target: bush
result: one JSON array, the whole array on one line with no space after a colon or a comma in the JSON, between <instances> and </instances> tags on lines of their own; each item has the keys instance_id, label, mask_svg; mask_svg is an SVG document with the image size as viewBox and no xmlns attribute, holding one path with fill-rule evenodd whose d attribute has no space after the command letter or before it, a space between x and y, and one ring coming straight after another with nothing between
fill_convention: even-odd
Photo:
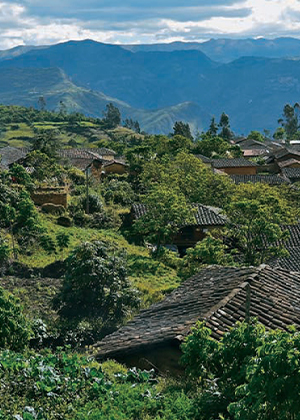
<instances>
[{"instance_id":1,"label":"bush","mask_svg":"<svg viewBox=\"0 0 300 420\"><path fill-rule=\"evenodd\" d=\"M95 194L89 194L88 198L89 206L89 214L98 213L102 212L103 208L103 205L101 201L99 196ZM87 201L87 199L85 195L80 197L79 202L80 207L85 211L86 211Z\"/></svg>"},{"instance_id":2,"label":"bush","mask_svg":"<svg viewBox=\"0 0 300 420\"><path fill-rule=\"evenodd\" d=\"M135 201L135 194L131 186L128 182L111 179L105 187L103 194L104 198L107 203L111 202L125 206L130 205Z\"/></svg>"},{"instance_id":3,"label":"bush","mask_svg":"<svg viewBox=\"0 0 300 420\"><path fill-rule=\"evenodd\" d=\"M0 348L4 349L9 349L18 351L23 349L28 343L30 336L30 327L22 312L22 308L20 305L18 300L14 298L14 296L0 287Z\"/></svg>"},{"instance_id":4,"label":"bush","mask_svg":"<svg viewBox=\"0 0 300 420\"><path fill-rule=\"evenodd\" d=\"M86 242L77 247L70 255L67 260L66 274L61 291L55 299L54 304L62 318L82 320L86 318L91 319L100 319L105 324L116 324L128 316L131 310L139 306L139 301L136 290L132 289L126 275L125 260L123 256L108 248L106 244L99 242L90 243Z\"/></svg>"},{"instance_id":5,"label":"bush","mask_svg":"<svg viewBox=\"0 0 300 420\"><path fill-rule=\"evenodd\" d=\"M85 176L83 172L77 168L73 167L72 167L67 170L67 176L69 177L73 184L77 185L84 185L86 181L86 180Z\"/></svg>"}]
</instances>

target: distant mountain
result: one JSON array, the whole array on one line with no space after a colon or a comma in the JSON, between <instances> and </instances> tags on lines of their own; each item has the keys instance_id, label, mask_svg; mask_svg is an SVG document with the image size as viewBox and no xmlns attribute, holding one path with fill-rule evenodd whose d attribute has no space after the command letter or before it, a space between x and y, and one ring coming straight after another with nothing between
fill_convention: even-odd
<instances>
[{"instance_id":1,"label":"distant mountain","mask_svg":"<svg viewBox=\"0 0 300 420\"><path fill-rule=\"evenodd\" d=\"M0 70L0 103L7 105L17 105L37 107L39 97L44 96L48 110L59 109L60 101L63 101L69 112L80 112L90 116L102 118L102 113L108 103L112 103L120 109L123 118L132 118L139 121L142 129L150 133L168 133L172 131L175 121L182 120L189 122L194 130L201 130L206 126L209 120L209 115L196 104L188 103L180 104L173 107L150 111L144 110L136 109L124 102L106 95L100 92L92 91L75 85L60 68L45 68L41 69L31 68L4 68Z\"/></svg>"},{"instance_id":2,"label":"distant mountain","mask_svg":"<svg viewBox=\"0 0 300 420\"><path fill-rule=\"evenodd\" d=\"M133 52L116 45L110 45L88 41L73 41L52 46L29 50L16 57L0 61L0 73L7 75L0 83L0 99L5 98L6 103L25 104L32 103L34 91L48 98L49 106L54 108L61 98L67 103L70 110L77 110L95 116L101 116L100 112L108 101L118 104L124 116L134 117L139 120L142 126L150 132L158 131L165 132L170 131L175 120L182 119L200 129L208 126L210 114L218 117L224 111L229 114L232 128L235 132L245 134L254 129L275 129L285 103L300 102L300 59L293 58L242 57L229 63L221 64L210 59L202 51L190 50L139 52ZM54 84L52 72L49 77L46 73L54 68L62 74ZM271 51L270 41L250 40L256 46L259 42ZM272 41L283 46L287 39ZM248 40L231 41L240 46ZM29 70L28 81L25 70ZM292 40L296 46L299 40Z\"/></svg>"},{"instance_id":3,"label":"distant mountain","mask_svg":"<svg viewBox=\"0 0 300 420\"><path fill-rule=\"evenodd\" d=\"M73 41L37 50L32 50L13 59L0 62L0 68L10 67L25 68L40 68L59 67L70 77L73 82L86 88L100 91L110 96L116 97L129 103L134 107L152 109L160 107L172 106L187 101L194 88L191 84L191 81L197 80L197 84L206 87L205 74L217 65L200 51L179 51L168 53L155 52L151 53L133 53L118 46L99 43L87 40L79 42Z\"/></svg>"},{"instance_id":4,"label":"distant mountain","mask_svg":"<svg viewBox=\"0 0 300 420\"><path fill-rule=\"evenodd\" d=\"M18 46L8 50L0 50L0 61L13 58L21 55L24 54L33 49L37 49L42 48L44 47L26 46Z\"/></svg>"},{"instance_id":5,"label":"distant mountain","mask_svg":"<svg viewBox=\"0 0 300 420\"><path fill-rule=\"evenodd\" d=\"M201 51L206 54L209 58L217 62L228 63L244 56L250 56L272 58L281 58L300 57L300 40L295 38L287 38L265 39L264 38L254 39L249 38L247 39L213 39L203 42L177 42L157 44L123 45L123 48L133 52L152 52L154 51L169 52L181 50L196 50Z\"/></svg>"}]
</instances>

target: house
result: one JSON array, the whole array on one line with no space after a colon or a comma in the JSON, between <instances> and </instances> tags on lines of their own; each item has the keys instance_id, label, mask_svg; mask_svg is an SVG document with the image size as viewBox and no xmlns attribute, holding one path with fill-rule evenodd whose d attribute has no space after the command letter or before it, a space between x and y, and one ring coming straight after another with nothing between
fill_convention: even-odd
<instances>
[{"instance_id":1,"label":"house","mask_svg":"<svg viewBox=\"0 0 300 420\"><path fill-rule=\"evenodd\" d=\"M193 212L194 219L194 223L182 227L177 234L175 234L172 240L172 244L177 246L180 254L184 254L186 248L195 246L197 242L203 240L211 230L222 228L227 224L227 218L222 213L221 209L215 207L202 205L203 204L193 204L194 214ZM147 214L147 207L143 204L134 204L131 209L130 217L132 222Z\"/></svg>"},{"instance_id":2,"label":"house","mask_svg":"<svg viewBox=\"0 0 300 420\"><path fill-rule=\"evenodd\" d=\"M130 365L142 367L156 366L159 370L179 370L178 362L181 354L180 345L198 320L204 320L206 324L212 331L212 337L218 340L238 321L242 321L249 316L257 317L259 321L267 328L280 328L286 330L291 324L300 327L300 273L291 272L280 268L273 268L263 265L257 268L245 268L210 266L202 269L199 273L187 280L162 301L153 305L149 309L141 311L133 320L112 334L107 336L93 347L98 360L112 358Z\"/></svg>"},{"instance_id":3,"label":"house","mask_svg":"<svg viewBox=\"0 0 300 420\"><path fill-rule=\"evenodd\" d=\"M222 171L230 175L234 174L241 175L255 175L257 172L258 165L254 162L248 160L244 158L226 158L222 159L212 159L212 167Z\"/></svg>"},{"instance_id":4,"label":"house","mask_svg":"<svg viewBox=\"0 0 300 420\"><path fill-rule=\"evenodd\" d=\"M28 150L24 148L17 148L9 146L7 146L0 149L0 168L6 170L8 170L13 164L21 162L27 155L28 154Z\"/></svg>"},{"instance_id":5,"label":"house","mask_svg":"<svg viewBox=\"0 0 300 420\"><path fill-rule=\"evenodd\" d=\"M264 183L272 186L276 185L289 184L290 182L288 178L277 175L276 174L272 175L266 175L258 174L256 175L230 175L230 177L235 184L248 183Z\"/></svg>"},{"instance_id":6,"label":"house","mask_svg":"<svg viewBox=\"0 0 300 420\"><path fill-rule=\"evenodd\" d=\"M273 149L271 145L252 139L242 139L235 143L241 148L241 149L245 158L250 158L254 157L267 156L271 153L272 149Z\"/></svg>"},{"instance_id":7,"label":"house","mask_svg":"<svg viewBox=\"0 0 300 420\"><path fill-rule=\"evenodd\" d=\"M293 160L299 162L300 162L300 152L291 147L284 147L279 150L273 153L266 161L267 164L276 162L279 167L279 164L288 161Z\"/></svg>"},{"instance_id":8,"label":"house","mask_svg":"<svg viewBox=\"0 0 300 420\"><path fill-rule=\"evenodd\" d=\"M70 149L63 149L59 150L58 155L60 159L61 165L68 164L84 172L85 172L89 167L94 178L100 179L102 174L103 168L103 164L104 162L101 156L91 151L92 149L87 149L74 148Z\"/></svg>"}]
</instances>

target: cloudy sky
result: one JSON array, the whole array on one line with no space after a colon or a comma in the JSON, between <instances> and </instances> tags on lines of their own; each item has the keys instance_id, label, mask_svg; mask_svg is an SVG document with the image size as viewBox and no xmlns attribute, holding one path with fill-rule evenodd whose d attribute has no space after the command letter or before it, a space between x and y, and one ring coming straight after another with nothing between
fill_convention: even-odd
<instances>
[{"instance_id":1,"label":"cloudy sky","mask_svg":"<svg viewBox=\"0 0 300 420\"><path fill-rule=\"evenodd\" d=\"M281 36L291 36L300 37L300 0L8 0L4 1L0 0L0 49L10 48L19 45L38 45L51 44L72 39L85 39L89 38L99 41L113 43L149 43L179 41L200 41L214 37L258 37L262 36L270 38Z\"/></svg>"}]
</instances>

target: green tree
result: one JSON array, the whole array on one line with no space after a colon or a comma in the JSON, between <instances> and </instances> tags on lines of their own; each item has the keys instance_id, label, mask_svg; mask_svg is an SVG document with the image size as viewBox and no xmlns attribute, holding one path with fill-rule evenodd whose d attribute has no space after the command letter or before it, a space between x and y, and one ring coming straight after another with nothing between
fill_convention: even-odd
<instances>
[{"instance_id":1,"label":"green tree","mask_svg":"<svg viewBox=\"0 0 300 420\"><path fill-rule=\"evenodd\" d=\"M143 172L140 179L144 189L149 190L155 184L159 185L163 184L170 189L177 188L180 192L184 194L186 200L191 203L198 203L220 207L224 206L230 201L230 197L236 188L230 178L224 175L214 174L212 170L204 164L201 160L194 156L185 152L180 152L174 159L164 160L152 160L144 165Z\"/></svg>"},{"instance_id":2,"label":"green tree","mask_svg":"<svg viewBox=\"0 0 300 420\"><path fill-rule=\"evenodd\" d=\"M273 138L276 140L285 140L286 138L286 133L283 127L278 127L275 132L274 131Z\"/></svg>"},{"instance_id":3,"label":"green tree","mask_svg":"<svg viewBox=\"0 0 300 420\"><path fill-rule=\"evenodd\" d=\"M293 106L289 104L285 104L283 111L283 119L279 119L277 123L280 123L284 129L288 139L292 139L297 133L299 127L298 114L300 107L298 103L295 103Z\"/></svg>"},{"instance_id":4,"label":"green tree","mask_svg":"<svg viewBox=\"0 0 300 420\"><path fill-rule=\"evenodd\" d=\"M176 121L173 128L173 135L175 136L179 135L180 136L185 137L188 139L193 140L193 136L192 136L189 124L181 121Z\"/></svg>"},{"instance_id":5,"label":"green tree","mask_svg":"<svg viewBox=\"0 0 300 420\"><path fill-rule=\"evenodd\" d=\"M40 110L43 111L45 110L46 106L46 101L44 97L45 96L40 96L38 100L38 105Z\"/></svg>"},{"instance_id":6,"label":"green tree","mask_svg":"<svg viewBox=\"0 0 300 420\"><path fill-rule=\"evenodd\" d=\"M272 330L264 334L262 344L256 350L255 356L250 359L246 371L245 383L237 387L235 401L230 404L228 408L229 413L237 420L271 420L275 419L286 420L294 420L299 419L300 407L299 397L300 391L299 355L300 349L300 339L299 332L294 328L290 328L289 331Z\"/></svg>"},{"instance_id":7,"label":"green tree","mask_svg":"<svg viewBox=\"0 0 300 420\"><path fill-rule=\"evenodd\" d=\"M204 324L199 322L192 330L192 334L188 336L182 346L183 354L182 361L186 367L186 372L196 393L192 418L196 420L226 419L239 420L298 420L300 407L299 399L300 385L299 360L300 342L299 332L292 328L288 331L272 330L266 331L263 325L251 318L249 322L238 323L218 342L211 337L211 332Z\"/></svg>"},{"instance_id":8,"label":"green tree","mask_svg":"<svg viewBox=\"0 0 300 420\"><path fill-rule=\"evenodd\" d=\"M66 261L66 273L61 291L55 300L55 305L58 309L61 316L68 319L74 319L79 321L86 318L94 320L100 319L102 323L111 325L120 322L130 314L131 310L139 306L139 299L136 290L132 288L127 278L125 264L124 256L109 249L106 244L99 242L90 243L86 242L78 246L71 254Z\"/></svg>"},{"instance_id":9,"label":"green tree","mask_svg":"<svg viewBox=\"0 0 300 420\"><path fill-rule=\"evenodd\" d=\"M233 136L233 134L230 128L229 117L228 115L223 112L221 115L220 119L219 126L221 130L220 135L219 133L220 137L227 141L229 141Z\"/></svg>"},{"instance_id":10,"label":"green tree","mask_svg":"<svg viewBox=\"0 0 300 420\"><path fill-rule=\"evenodd\" d=\"M212 235L209 235L200 242L198 242L194 248L189 248L186 254L181 261L179 273L181 277L185 279L197 273L203 265L210 265L214 264L221 265L233 265L234 263L232 256L226 252L228 248L221 239L213 237Z\"/></svg>"},{"instance_id":11,"label":"green tree","mask_svg":"<svg viewBox=\"0 0 300 420\"><path fill-rule=\"evenodd\" d=\"M230 204L226 208L227 215L231 221L229 234L236 242L244 258L244 263L250 265L255 265L263 263L273 258L286 255L286 251L284 247L284 242L287 238L287 232L281 229L280 225L284 223L292 223L296 221L297 212L291 207L286 199L281 196L278 190L265 184L241 184L231 198Z\"/></svg>"},{"instance_id":12,"label":"green tree","mask_svg":"<svg viewBox=\"0 0 300 420\"><path fill-rule=\"evenodd\" d=\"M12 178L12 181L25 186L28 190L31 190L34 186L30 175L29 175L24 167L18 164L15 164L9 169L9 173Z\"/></svg>"},{"instance_id":13,"label":"green tree","mask_svg":"<svg viewBox=\"0 0 300 420\"><path fill-rule=\"evenodd\" d=\"M55 130L51 130L47 129L49 130L38 130L38 132L37 132L32 140L32 150L34 151L38 151L46 155L51 158L53 158L57 156L57 152L61 147L61 142L57 133Z\"/></svg>"},{"instance_id":14,"label":"green tree","mask_svg":"<svg viewBox=\"0 0 300 420\"><path fill-rule=\"evenodd\" d=\"M226 141L222 138L218 136L214 136L212 137L206 135L202 137L202 140L196 142L195 146L194 153L198 153L210 158L213 157L223 157L227 156L228 158L227 152L229 148L229 145L227 141Z\"/></svg>"},{"instance_id":15,"label":"green tree","mask_svg":"<svg viewBox=\"0 0 300 420\"><path fill-rule=\"evenodd\" d=\"M174 237L181 227L188 223L193 223L194 221L193 212L185 197L177 187L170 188L166 185L155 185L145 197L144 200L147 210L146 214L144 215L135 222L134 228L137 233L145 236L152 243L156 245L156 253L159 253L161 245L169 242Z\"/></svg>"},{"instance_id":16,"label":"green tree","mask_svg":"<svg viewBox=\"0 0 300 420\"><path fill-rule=\"evenodd\" d=\"M30 336L30 326L28 322L24 316L22 312L22 308L20 305L18 300L14 298L14 296L0 287L0 349L9 349L17 351L23 350L26 345L28 344Z\"/></svg>"},{"instance_id":17,"label":"green tree","mask_svg":"<svg viewBox=\"0 0 300 420\"><path fill-rule=\"evenodd\" d=\"M260 142L264 142L264 136L258 131L254 130L250 132L247 137L249 139L255 140Z\"/></svg>"},{"instance_id":18,"label":"green tree","mask_svg":"<svg viewBox=\"0 0 300 420\"><path fill-rule=\"evenodd\" d=\"M121 114L118 108L116 107L111 103L110 103L106 105L106 109L103 113L104 118L103 121L104 124L107 129L113 129L120 125L121 121Z\"/></svg>"},{"instance_id":19,"label":"green tree","mask_svg":"<svg viewBox=\"0 0 300 420\"><path fill-rule=\"evenodd\" d=\"M130 118L129 120L128 118L126 119L125 120L123 124L124 126L125 127L134 131L137 133L140 133L140 126L138 121L135 121Z\"/></svg>"},{"instance_id":20,"label":"green tree","mask_svg":"<svg viewBox=\"0 0 300 420\"><path fill-rule=\"evenodd\" d=\"M211 120L209 128L208 132L207 130L207 135L210 137L215 137L217 134L218 130L218 126L216 122L215 117L212 117Z\"/></svg>"},{"instance_id":21,"label":"green tree","mask_svg":"<svg viewBox=\"0 0 300 420\"><path fill-rule=\"evenodd\" d=\"M42 181L46 179L55 177L59 180L63 179L64 174L64 170L61 166L57 164L57 159L48 155L44 153L39 150L36 150L29 153L26 158L26 164L33 169L31 177L33 180Z\"/></svg>"}]
</instances>

